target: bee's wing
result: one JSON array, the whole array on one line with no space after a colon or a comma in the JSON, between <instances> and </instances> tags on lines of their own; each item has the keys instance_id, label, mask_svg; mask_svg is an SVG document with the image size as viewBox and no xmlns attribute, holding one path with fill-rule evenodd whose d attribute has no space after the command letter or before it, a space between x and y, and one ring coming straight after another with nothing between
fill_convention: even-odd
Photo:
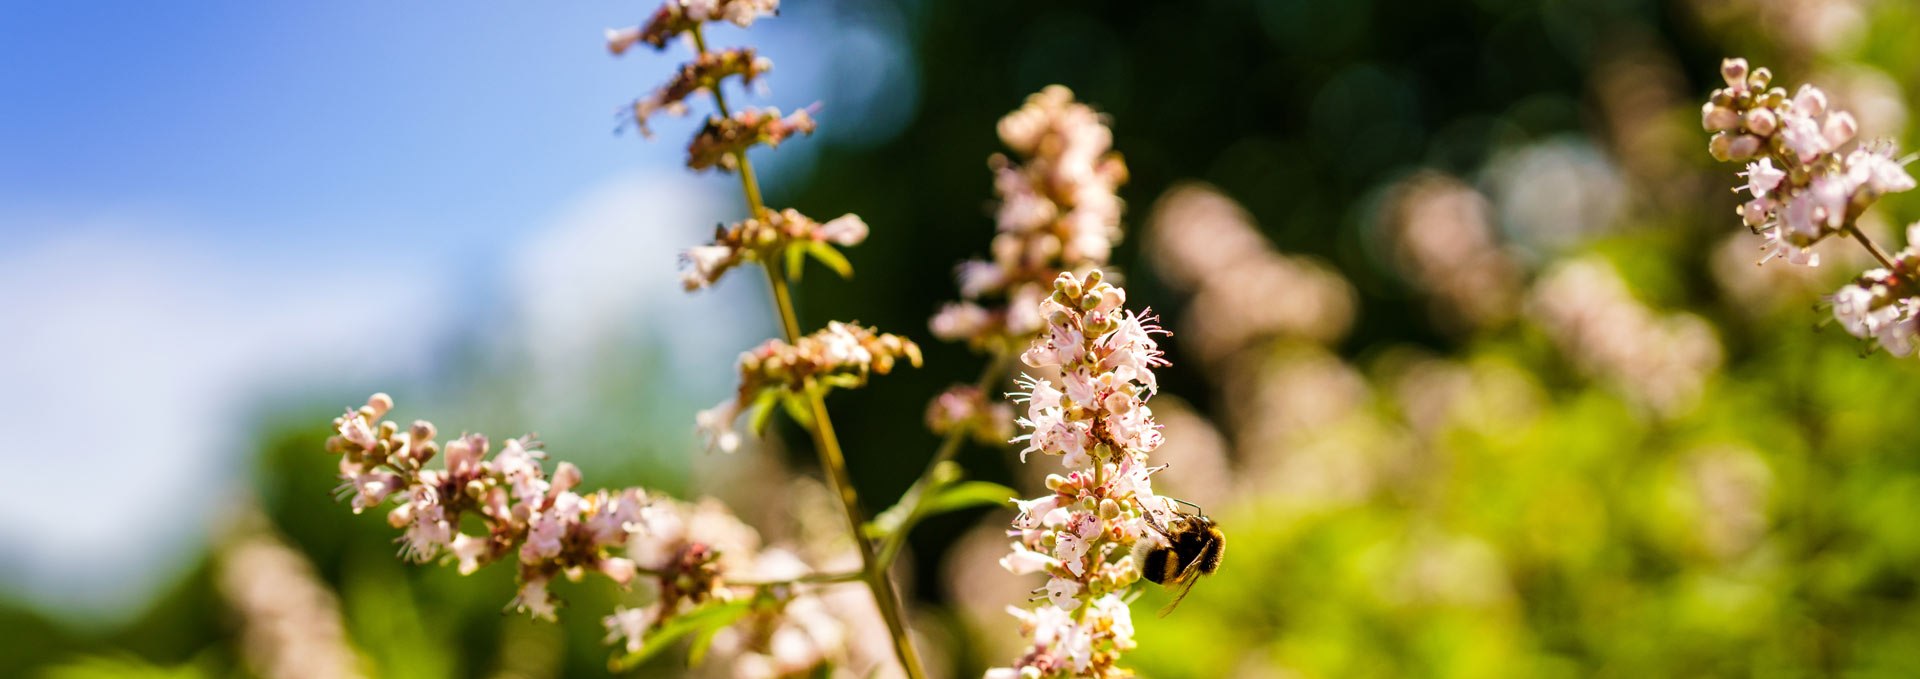
<instances>
[{"instance_id":1,"label":"bee's wing","mask_svg":"<svg viewBox=\"0 0 1920 679\"><path fill-rule=\"evenodd\" d=\"M1200 559L1196 557L1177 577L1176 582L1182 583L1180 590L1173 600L1159 611L1158 615L1163 618L1172 611L1187 595L1199 579L1198 570Z\"/></svg>"}]
</instances>

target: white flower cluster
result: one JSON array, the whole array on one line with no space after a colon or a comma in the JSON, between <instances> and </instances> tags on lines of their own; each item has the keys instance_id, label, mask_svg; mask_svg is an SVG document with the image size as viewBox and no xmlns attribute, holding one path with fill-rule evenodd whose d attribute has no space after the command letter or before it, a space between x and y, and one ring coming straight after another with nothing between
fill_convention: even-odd
<instances>
[{"instance_id":1,"label":"white flower cluster","mask_svg":"<svg viewBox=\"0 0 1920 679\"><path fill-rule=\"evenodd\" d=\"M1751 198L1738 209L1746 224L1767 237L1768 259L1778 256L1794 263L1815 266L1820 259L1809 248L1831 235L1845 233L1859 239L1881 263L1829 297L1834 318L1850 333L1902 357L1913 352L1915 335L1920 333L1920 287L1913 278L1917 252L1912 248L1887 256L1860 231L1856 220L1883 195L1912 190L1917 186L1890 142L1869 143L1841 152L1857 133L1857 123L1850 113L1830 109L1825 92L1805 84L1789 99L1784 88L1768 88L1772 76L1766 68L1750 69L1744 58L1723 61L1722 74L1727 86L1714 91L1703 109L1703 127L1715 133L1709 148L1718 160L1748 161L1741 187ZM1910 226L1908 237L1910 244L1920 232Z\"/></svg>"},{"instance_id":2,"label":"white flower cluster","mask_svg":"<svg viewBox=\"0 0 1920 679\"><path fill-rule=\"evenodd\" d=\"M780 0L666 0L644 25L606 30L606 40L610 51L618 56L641 42L657 50L663 49L669 41L705 23L725 21L744 28L748 27L761 17L777 14Z\"/></svg>"},{"instance_id":3,"label":"white flower cluster","mask_svg":"<svg viewBox=\"0 0 1920 679\"><path fill-rule=\"evenodd\" d=\"M923 360L918 346L907 338L836 320L820 331L800 338L792 344L773 338L739 356L740 383L735 396L696 414L696 425L710 450L733 452L741 440L733 425L740 415L752 408L772 407L776 399L788 395L800 395L811 389L848 388L863 386L872 374L887 374L902 360L918 368Z\"/></svg>"},{"instance_id":4,"label":"white flower cluster","mask_svg":"<svg viewBox=\"0 0 1920 679\"><path fill-rule=\"evenodd\" d=\"M1080 278L1063 273L1056 280L1053 294L1039 305L1048 326L1021 358L1030 367L1059 370L1059 386L1046 379L1023 378L1027 393L1014 396L1026 406L1023 461L1030 452L1060 456L1068 473L1048 476L1049 495L1019 502L1021 512L1011 526L1017 541L1001 564L1015 574L1046 573L1045 599L1030 610L1014 607L1029 648L1012 666L988 671L989 679L1129 676L1115 661L1135 645L1127 594L1142 574L1133 554L1137 545L1160 542L1145 512L1168 512L1167 501L1153 494L1147 455L1161 444L1161 434L1146 401L1157 389L1153 368L1166 364L1151 335L1162 332L1150 318L1124 310L1125 292L1102 281L1097 269Z\"/></svg>"},{"instance_id":5,"label":"white flower cluster","mask_svg":"<svg viewBox=\"0 0 1920 679\"><path fill-rule=\"evenodd\" d=\"M1709 376L1720 366L1723 350L1708 321L1687 313L1661 314L1636 300L1615 269L1602 258L1584 257L1561 263L1548 270L1534 286L1527 302L1527 313L1542 326L1558 348L1587 376L1604 380L1664 415L1678 415L1696 403Z\"/></svg>"},{"instance_id":6,"label":"white flower cluster","mask_svg":"<svg viewBox=\"0 0 1920 679\"><path fill-rule=\"evenodd\" d=\"M518 557L520 589L511 606L543 619L556 619L558 604L548 589L555 575L578 581L587 571L599 571L623 587L639 579L650 596L647 606L618 609L604 620L609 641L635 653L658 626L710 603L736 600L744 592L755 596L753 613L715 640L739 676L765 677L802 675L827 664L844 665L850 636L819 595L794 585L811 572L803 561L781 549L762 549L759 535L716 500L690 504L651 496L637 488L576 494L580 473L564 461L550 478L541 473L539 454L527 439L512 440L488 460L486 438L471 434L441 445L433 440L433 425L417 421L403 434L394 423L381 420L394 404L385 394L375 394L364 407L337 418L329 449L341 455L341 468L355 513L393 498L400 504L387 515L392 526L405 529L403 552L420 561L454 559L463 575L510 554ZM475 516L486 529L482 536L459 531L466 516ZM428 470L422 465L444 451L446 467Z\"/></svg>"},{"instance_id":7,"label":"white flower cluster","mask_svg":"<svg viewBox=\"0 0 1920 679\"><path fill-rule=\"evenodd\" d=\"M242 517L242 527L213 557L215 584L237 618L241 656L250 675L264 679L291 679L304 677L355 678L367 676L343 623L338 598L316 572L311 561L266 528L266 518L249 509Z\"/></svg>"},{"instance_id":8,"label":"white flower cluster","mask_svg":"<svg viewBox=\"0 0 1920 679\"><path fill-rule=\"evenodd\" d=\"M860 244L869 235L869 227L858 215L847 214L824 223L817 222L796 210L769 211L763 218L750 218L717 230L711 243L690 248L683 255L681 277L683 288L692 291L711 286L728 271L745 263L756 262L764 263L780 261L789 248L820 248L829 244L848 247Z\"/></svg>"},{"instance_id":9,"label":"white flower cluster","mask_svg":"<svg viewBox=\"0 0 1920 679\"><path fill-rule=\"evenodd\" d=\"M1127 178L1126 166L1112 147L1112 134L1094 109L1077 101L1069 89L1055 84L1029 97L1024 105L998 122L999 138L1020 158L1019 163L997 154L990 159L1000 203L997 215L998 234L991 244L991 261L972 260L958 268L963 301L947 305L931 320L933 334L948 341L966 340L979 347L1002 338L1016 346L1042 327L1045 319L1034 311L1056 274L1063 272L1082 273L1107 262L1113 243L1119 239L1122 204L1115 191Z\"/></svg>"},{"instance_id":10,"label":"white flower cluster","mask_svg":"<svg viewBox=\"0 0 1920 679\"><path fill-rule=\"evenodd\" d=\"M1920 336L1920 283L1916 283L1915 272L1920 268L1920 222L1907 228L1908 247L1893 256L1894 268L1877 267L1869 270L1828 298L1835 318L1845 330L1859 338L1875 340L1881 348L1896 356L1905 357L1914 352L1916 336Z\"/></svg>"},{"instance_id":11,"label":"white flower cluster","mask_svg":"<svg viewBox=\"0 0 1920 679\"><path fill-rule=\"evenodd\" d=\"M1243 207L1215 188L1202 184L1183 184L1170 189L1157 200L1150 211L1147 248L1163 281L1172 288L1192 294L1182 327L1183 348L1211 368L1226 365L1229 358L1270 338L1289 338L1325 344L1337 342L1351 328L1357 296L1352 286L1328 265L1315 259L1282 253L1272 246Z\"/></svg>"},{"instance_id":12,"label":"white flower cluster","mask_svg":"<svg viewBox=\"0 0 1920 679\"><path fill-rule=\"evenodd\" d=\"M555 574L578 580L586 571L599 571L624 587L637 574L634 561L615 555L627 546L649 504L645 492L636 488L580 495L572 490L580 481L579 469L563 461L549 479L538 463L543 456L530 438L509 440L490 460L485 436L469 434L444 444L444 468L428 469L426 464L443 450L431 422L415 421L403 435L395 423L381 420L394 404L386 394L374 394L364 406L334 420L336 435L328 440L328 450L340 455L340 473L355 513L393 499L399 504L387 514L389 525L404 529L402 553L419 562L445 557L455 560L463 575L510 553L518 553L520 590L512 605L538 618L554 619L557 605L547 588ZM475 516L487 530L482 536L462 532L459 527L465 516Z\"/></svg>"},{"instance_id":13,"label":"white flower cluster","mask_svg":"<svg viewBox=\"0 0 1920 679\"><path fill-rule=\"evenodd\" d=\"M1842 154L1842 148L1853 140L1859 129L1854 117L1845 111L1830 110L1825 92L1811 85L1802 85L1791 98L1781 86L1768 89L1772 76L1766 68L1750 69L1745 59L1726 59L1721 68L1726 87L1715 90L1703 109L1702 126L1714 134L1708 150L1721 161L1747 161L1744 186L1751 199L1738 209L1745 223L1766 237L1769 260L1777 256L1797 264L1816 266L1819 258L1809 248L1829 236L1853 227L1854 220L1882 195L1910 190L1916 185L1888 144L1864 144Z\"/></svg>"}]
</instances>

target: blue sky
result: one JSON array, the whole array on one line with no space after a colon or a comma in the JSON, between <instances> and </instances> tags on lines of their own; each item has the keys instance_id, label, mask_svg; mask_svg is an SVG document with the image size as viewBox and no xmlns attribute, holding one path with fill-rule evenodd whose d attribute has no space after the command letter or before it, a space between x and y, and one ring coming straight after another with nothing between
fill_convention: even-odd
<instances>
[{"instance_id":1,"label":"blue sky","mask_svg":"<svg viewBox=\"0 0 1920 679\"><path fill-rule=\"evenodd\" d=\"M761 322L723 319L674 286L674 252L740 209L732 180L678 170L691 120L665 121L653 141L614 132L616 109L661 81L684 51L608 56L600 31L641 21L654 6L645 2L234 2L6 2L0 8L0 277L0 426L14 433L0 463L55 481L0 495L0 591L76 619L124 617L168 577L212 529L240 476L249 408L258 399L303 387L357 393L419 377L446 339L481 318L511 328L487 343L501 359L546 376L527 393L561 395L594 373L576 357L600 335L631 334L637 313L665 320L689 340L664 347L689 365L720 364L767 330ZM789 3L784 16L754 28L752 42L776 62L771 93L757 101L789 108L824 101L822 139L784 146L769 159L772 183L804 171L814 144L835 143L834 126L873 135L911 114L915 89L903 50L909 20L889 4ZM692 394L683 417L725 393L723 381L673 373L660 379ZM90 499L85 512L61 511L80 478ZM751 286L722 286L713 296L755 299ZM723 26L712 33L720 45L742 40L740 30ZM402 319L409 333L372 332Z\"/></svg>"}]
</instances>

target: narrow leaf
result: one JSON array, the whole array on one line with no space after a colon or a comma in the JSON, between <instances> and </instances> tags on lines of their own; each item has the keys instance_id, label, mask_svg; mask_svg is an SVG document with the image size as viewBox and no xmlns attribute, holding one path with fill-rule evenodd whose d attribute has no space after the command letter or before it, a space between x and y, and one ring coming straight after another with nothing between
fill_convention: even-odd
<instances>
[{"instance_id":1,"label":"narrow leaf","mask_svg":"<svg viewBox=\"0 0 1920 679\"><path fill-rule=\"evenodd\" d=\"M816 241L809 244L807 250L809 254L843 278L850 279L853 275L853 269L849 261L840 251L828 243Z\"/></svg>"},{"instance_id":2,"label":"narrow leaf","mask_svg":"<svg viewBox=\"0 0 1920 679\"><path fill-rule=\"evenodd\" d=\"M803 248L790 244L784 249L786 273L790 281L796 282L800 281L804 266L804 259L807 253Z\"/></svg>"},{"instance_id":3,"label":"narrow leaf","mask_svg":"<svg viewBox=\"0 0 1920 679\"><path fill-rule=\"evenodd\" d=\"M813 428L813 417L809 405L800 394L788 393L783 392L780 402L790 417L802 426L809 429Z\"/></svg>"},{"instance_id":4,"label":"narrow leaf","mask_svg":"<svg viewBox=\"0 0 1920 679\"><path fill-rule=\"evenodd\" d=\"M770 423L775 399L779 396L778 392L771 390L767 390L760 393L750 407L751 413L749 427L756 437L764 437L767 428Z\"/></svg>"},{"instance_id":5,"label":"narrow leaf","mask_svg":"<svg viewBox=\"0 0 1920 679\"><path fill-rule=\"evenodd\" d=\"M966 481L941 488L921 505L919 513L921 517L929 516L979 506L1006 506L1016 494L1015 490L1003 485L986 481Z\"/></svg>"},{"instance_id":6,"label":"narrow leaf","mask_svg":"<svg viewBox=\"0 0 1920 679\"><path fill-rule=\"evenodd\" d=\"M686 636L697 633L709 635L731 624L750 612L753 603L750 599L730 602L716 603L673 618L658 626L649 633L638 651L614 657L609 662L610 670L617 672L627 671L645 662L673 645Z\"/></svg>"}]
</instances>

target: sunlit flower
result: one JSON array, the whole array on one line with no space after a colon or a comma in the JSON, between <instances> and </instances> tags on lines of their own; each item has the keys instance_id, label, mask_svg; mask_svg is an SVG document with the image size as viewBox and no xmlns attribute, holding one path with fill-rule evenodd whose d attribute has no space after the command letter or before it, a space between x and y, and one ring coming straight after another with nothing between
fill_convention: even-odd
<instances>
[{"instance_id":1,"label":"sunlit flower","mask_svg":"<svg viewBox=\"0 0 1920 679\"><path fill-rule=\"evenodd\" d=\"M1060 381L1024 376L1014 401L1025 405L1022 460L1030 453L1059 456L1068 473L1048 477L1049 494L1018 502L1020 512L1009 527L1017 540L1000 564L1013 574L1047 573L1043 602L1031 610L1014 608L1029 646L1013 667L990 671L988 676L1053 676L1062 669L1083 677L1126 676L1115 664L1120 652L1133 648L1131 619L1124 602L1125 593L1141 576L1130 555L1139 541L1156 539L1145 514L1168 503L1153 493L1147 455L1160 445L1159 428L1145 402L1155 391L1154 369L1165 364L1153 336L1162 332L1147 318L1124 309L1125 292L1102 281L1097 269L1083 277L1062 273L1055 281L1052 295L1039 305L1049 327L1035 338L1022 360L1032 368L1058 369Z\"/></svg>"}]
</instances>

